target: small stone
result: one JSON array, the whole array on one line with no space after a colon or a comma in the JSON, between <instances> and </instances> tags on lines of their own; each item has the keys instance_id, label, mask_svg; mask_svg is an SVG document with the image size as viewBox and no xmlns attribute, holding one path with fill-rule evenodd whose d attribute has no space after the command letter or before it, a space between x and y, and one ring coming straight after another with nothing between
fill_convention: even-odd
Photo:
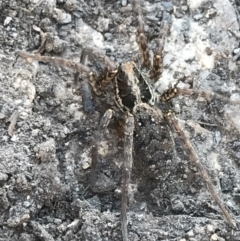
<instances>
[{"instance_id":1,"label":"small stone","mask_svg":"<svg viewBox=\"0 0 240 241\"><path fill-rule=\"evenodd\" d=\"M55 224L59 225L63 222L61 221L63 220L55 218L54 220L53 220Z\"/></svg>"},{"instance_id":2,"label":"small stone","mask_svg":"<svg viewBox=\"0 0 240 241\"><path fill-rule=\"evenodd\" d=\"M7 26L12 20L12 18L10 17L6 17L5 21L4 19L4 24L2 25Z\"/></svg>"},{"instance_id":3,"label":"small stone","mask_svg":"<svg viewBox=\"0 0 240 241\"><path fill-rule=\"evenodd\" d=\"M80 222L80 220L76 219L68 225L67 228L72 229L74 227L78 226Z\"/></svg>"},{"instance_id":4,"label":"small stone","mask_svg":"<svg viewBox=\"0 0 240 241\"><path fill-rule=\"evenodd\" d=\"M221 189L223 192L227 192L233 190L233 185L232 180L228 177L230 176L223 176L220 180Z\"/></svg>"},{"instance_id":5,"label":"small stone","mask_svg":"<svg viewBox=\"0 0 240 241\"><path fill-rule=\"evenodd\" d=\"M27 207L31 206L31 202L29 201L24 201L23 206L27 208Z\"/></svg>"},{"instance_id":6,"label":"small stone","mask_svg":"<svg viewBox=\"0 0 240 241\"><path fill-rule=\"evenodd\" d=\"M234 54L239 54L240 52L240 48L235 48L233 51Z\"/></svg>"},{"instance_id":7,"label":"small stone","mask_svg":"<svg viewBox=\"0 0 240 241\"><path fill-rule=\"evenodd\" d=\"M198 21L203 18L203 15L201 14L195 14L197 15L193 16L193 19L196 21Z\"/></svg>"},{"instance_id":8,"label":"small stone","mask_svg":"<svg viewBox=\"0 0 240 241\"><path fill-rule=\"evenodd\" d=\"M8 227L14 228L20 226L25 222L26 222L30 219L30 215L28 214L23 214L23 215L15 217L12 217L7 220L7 223Z\"/></svg>"},{"instance_id":9,"label":"small stone","mask_svg":"<svg viewBox=\"0 0 240 241\"><path fill-rule=\"evenodd\" d=\"M122 6L124 6L124 8L127 4L127 0L122 0Z\"/></svg>"},{"instance_id":10,"label":"small stone","mask_svg":"<svg viewBox=\"0 0 240 241\"><path fill-rule=\"evenodd\" d=\"M178 212L184 210L184 204L179 200L174 200L172 204L172 207L174 211Z\"/></svg>"},{"instance_id":11,"label":"small stone","mask_svg":"<svg viewBox=\"0 0 240 241\"><path fill-rule=\"evenodd\" d=\"M206 54L210 56L211 54L212 56L213 51L210 47L206 47L205 50Z\"/></svg>"},{"instance_id":12,"label":"small stone","mask_svg":"<svg viewBox=\"0 0 240 241\"><path fill-rule=\"evenodd\" d=\"M8 179L8 175L4 173L0 172L0 181L6 181Z\"/></svg>"},{"instance_id":13,"label":"small stone","mask_svg":"<svg viewBox=\"0 0 240 241\"><path fill-rule=\"evenodd\" d=\"M50 138L49 140L40 144L36 147L34 149L35 152L37 157L43 162L55 161L56 157L56 148L54 139Z\"/></svg>"},{"instance_id":14,"label":"small stone","mask_svg":"<svg viewBox=\"0 0 240 241\"><path fill-rule=\"evenodd\" d=\"M18 140L17 135L13 135L11 139L11 141L16 142Z\"/></svg>"},{"instance_id":15,"label":"small stone","mask_svg":"<svg viewBox=\"0 0 240 241\"><path fill-rule=\"evenodd\" d=\"M212 18L216 16L217 14L217 13L216 9L212 8L208 10L205 15L206 18Z\"/></svg>"},{"instance_id":16,"label":"small stone","mask_svg":"<svg viewBox=\"0 0 240 241\"><path fill-rule=\"evenodd\" d=\"M183 179L187 179L189 177L185 174L183 174Z\"/></svg>"},{"instance_id":17,"label":"small stone","mask_svg":"<svg viewBox=\"0 0 240 241\"><path fill-rule=\"evenodd\" d=\"M218 240L218 235L217 234L213 234L210 239L212 241L218 241L219 239Z\"/></svg>"},{"instance_id":18,"label":"small stone","mask_svg":"<svg viewBox=\"0 0 240 241\"><path fill-rule=\"evenodd\" d=\"M57 227L58 231L62 233L66 231L67 228L65 224L62 224Z\"/></svg>"},{"instance_id":19,"label":"small stone","mask_svg":"<svg viewBox=\"0 0 240 241\"><path fill-rule=\"evenodd\" d=\"M193 237L194 235L194 234L193 230L191 230L187 233L188 237Z\"/></svg>"},{"instance_id":20,"label":"small stone","mask_svg":"<svg viewBox=\"0 0 240 241\"><path fill-rule=\"evenodd\" d=\"M209 225L211 224L207 225L207 232L211 233L215 230L214 229L213 225Z\"/></svg>"},{"instance_id":21,"label":"small stone","mask_svg":"<svg viewBox=\"0 0 240 241\"><path fill-rule=\"evenodd\" d=\"M77 1L75 0L67 0L64 6L64 9L70 12L74 11L76 9L77 5Z\"/></svg>"},{"instance_id":22,"label":"small stone","mask_svg":"<svg viewBox=\"0 0 240 241\"><path fill-rule=\"evenodd\" d=\"M0 120L5 118L5 115L2 113L0 113Z\"/></svg>"},{"instance_id":23,"label":"small stone","mask_svg":"<svg viewBox=\"0 0 240 241\"><path fill-rule=\"evenodd\" d=\"M13 33L12 36L13 38L17 38L18 34L19 33Z\"/></svg>"},{"instance_id":24,"label":"small stone","mask_svg":"<svg viewBox=\"0 0 240 241\"><path fill-rule=\"evenodd\" d=\"M104 36L107 41L111 41L113 37L111 33L105 33Z\"/></svg>"},{"instance_id":25,"label":"small stone","mask_svg":"<svg viewBox=\"0 0 240 241\"><path fill-rule=\"evenodd\" d=\"M188 9L188 6L186 5L182 6L181 8L185 13Z\"/></svg>"},{"instance_id":26,"label":"small stone","mask_svg":"<svg viewBox=\"0 0 240 241\"><path fill-rule=\"evenodd\" d=\"M71 15L67 13L62 10L55 8L53 17L55 18L58 23L62 24L66 24L71 22L72 20Z\"/></svg>"},{"instance_id":27,"label":"small stone","mask_svg":"<svg viewBox=\"0 0 240 241\"><path fill-rule=\"evenodd\" d=\"M103 32L108 31L109 29L109 27L110 19L108 18L99 17L98 20L98 31Z\"/></svg>"}]
</instances>

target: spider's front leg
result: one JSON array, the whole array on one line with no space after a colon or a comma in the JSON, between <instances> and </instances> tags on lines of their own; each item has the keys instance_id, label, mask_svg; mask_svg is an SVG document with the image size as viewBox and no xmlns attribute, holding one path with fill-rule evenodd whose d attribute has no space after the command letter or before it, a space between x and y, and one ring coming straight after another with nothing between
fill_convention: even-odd
<instances>
[{"instance_id":1,"label":"spider's front leg","mask_svg":"<svg viewBox=\"0 0 240 241\"><path fill-rule=\"evenodd\" d=\"M141 57L141 67L144 68L150 68L151 64L150 57L149 46L148 48L147 38L144 32L144 22L142 16L142 12L141 5L142 1L132 0L133 13L136 15L137 21L137 36L136 40L139 47L139 49Z\"/></svg>"},{"instance_id":2,"label":"spider's front leg","mask_svg":"<svg viewBox=\"0 0 240 241\"><path fill-rule=\"evenodd\" d=\"M105 55L98 50L94 48L83 48L80 63L76 63L68 59L63 58L59 57L44 56L37 53L34 54L22 51L18 51L17 54L21 57L28 60L36 60L42 62L55 64L55 65L71 69L76 71L80 73L84 73L89 74L91 71L85 64L87 56L94 56L91 59L97 60L103 62L106 67L109 71L112 71L116 69L116 65Z\"/></svg>"},{"instance_id":3,"label":"spider's front leg","mask_svg":"<svg viewBox=\"0 0 240 241\"><path fill-rule=\"evenodd\" d=\"M169 25L167 22L163 22L161 28L159 32L159 38L158 38L156 50L155 50L153 58L153 64L151 69L150 76L152 80L157 81L160 77L162 73L163 69L163 56L162 58L163 52L162 54L163 50L164 42L165 38L168 33L169 29Z\"/></svg>"},{"instance_id":4,"label":"spider's front leg","mask_svg":"<svg viewBox=\"0 0 240 241\"><path fill-rule=\"evenodd\" d=\"M89 82L92 87L94 92L98 95L100 95L102 90L109 84L112 82L117 73L117 68L114 62L107 56L101 52L97 49L92 47L87 47L82 50L80 61L81 65L82 63L85 67L87 64L87 60L93 62L99 61L100 62L105 66L105 70L97 77L92 71L89 75ZM80 74L78 71L75 76L75 80L79 79Z\"/></svg>"},{"instance_id":5,"label":"spider's front leg","mask_svg":"<svg viewBox=\"0 0 240 241\"><path fill-rule=\"evenodd\" d=\"M101 90L105 88L108 84L112 82L117 73L116 64L109 58L98 50L94 48L83 48L79 64L67 59L59 57L43 56L38 53L33 54L26 52L22 51L18 51L17 54L21 57L28 60L28 61L32 60L36 60L42 62L54 64L63 67L71 69L77 72L75 76L75 82L77 82L80 76L80 74L84 74L87 78L93 90L97 95L101 95ZM94 109L91 98L91 91L88 83L85 78L82 82L82 86L81 91L83 98L83 102L84 110L91 113ZM99 77L96 77L96 75L90 68L86 66L87 62L87 58L93 61L100 61L105 65L105 70L101 73Z\"/></svg>"},{"instance_id":6,"label":"spider's front leg","mask_svg":"<svg viewBox=\"0 0 240 241\"><path fill-rule=\"evenodd\" d=\"M155 81L157 81L161 75L162 73L163 67L163 63L162 54L165 37L167 35L169 27L168 23L166 22L163 23L159 32L159 37L155 51L154 52L153 61L151 64L150 56L150 52L149 50L147 38L144 32L144 22L142 17L141 8L140 4L135 1L133 1L133 8L136 13L137 13L138 17L137 16L138 21L137 36L137 42L138 44L141 57L141 67L144 68L151 69L150 74L151 79Z\"/></svg>"},{"instance_id":7,"label":"spider's front leg","mask_svg":"<svg viewBox=\"0 0 240 241\"><path fill-rule=\"evenodd\" d=\"M152 79L156 81L160 76L162 73L163 65L162 54L163 48L162 41L159 40L158 45L155 51L153 59L153 63L152 68L151 67L150 54L147 42L147 38L145 34L144 33L144 26L142 18L139 15L138 19L138 23L139 25L137 31L137 42L139 47L141 58L141 63L142 61L141 67L143 68L147 68L149 69L151 68L150 75Z\"/></svg>"},{"instance_id":8,"label":"spider's front leg","mask_svg":"<svg viewBox=\"0 0 240 241\"><path fill-rule=\"evenodd\" d=\"M94 192L95 188L96 180L96 174L98 159L98 151L99 147L98 142L103 139L103 136L111 120L113 115L113 111L110 109L108 109L104 114L101 119L99 127L96 131L96 135L94 137L94 142L92 146L92 152L91 150L92 158L91 170L90 179L90 184L91 188Z\"/></svg>"},{"instance_id":9,"label":"spider's front leg","mask_svg":"<svg viewBox=\"0 0 240 241\"><path fill-rule=\"evenodd\" d=\"M80 73L86 74L90 74L91 72L90 68L79 63L76 63L70 60L58 57L44 56L43 56L39 54L33 54L26 52L22 51L18 51L17 53L20 57L29 61L34 60L36 60L42 62L55 64L55 65L71 69L76 71Z\"/></svg>"},{"instance_id":10,"label":"spider's front leg","mask_svg":"<svg viewBox=\"0 0 240 241\"><path fill-rule=\"evenodd\" d=\"M128 193L129 186L133 161L132 157L133 141L134 123L134 119L133 115L127 112L124 117L124 122L123 126L124 132L124 149L122 169L122 190L121 213L121 221L122 233L123 241L128 241L127 220ZM90 185L92 190L95 191L96 187L96 174L99 155L98 148L99 150L98 141L102 139L108 125L113 115L113 111L109 108L105 113L102 118L94 139L94 143L92 147L92 161L90 179Z\"/></svg>"},{"instance_id":11,"label":"spider's front leg","mask_svg":"<svg viewBox=\"0 0 240 241\"><path fill-rule=\"evenodd\" d=\"M189 160L196 166L202 178L202 179L207 187L213 199L217 204L221 210L222 213L227 221L231 226L235 226L235 225L230 215L223 205L221 200L216 191L206 170L202 164L195 150L185 132L183 127L182 126L175 117L173 113L174 112L169 112L164 116L167 120L175 130L182 142L189 156Z\"/></svg>"},{"instance_id":12,"label":"spider's front leg","mask_svg":"<svg viewBox=\"0 0 240 241\"><path fill-rule=\"evenodd\" d=\"M132 157L133 145L133 141L134 123L134 119L133 115L128 112L127 112L125 116L124 135L124 152L122 170L122 192L121 213L121 219L122 233L123 241L127 241L128 239L127 224L127 216L128 196L128 192L131 175L132 165L133 161Z\"/></svg>"}]
</instances>

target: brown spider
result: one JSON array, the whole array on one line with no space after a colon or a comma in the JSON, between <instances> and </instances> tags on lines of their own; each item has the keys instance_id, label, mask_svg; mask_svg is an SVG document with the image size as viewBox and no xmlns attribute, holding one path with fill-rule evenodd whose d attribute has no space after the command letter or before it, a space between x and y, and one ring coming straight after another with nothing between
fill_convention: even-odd
<instances>
[{"instance_id":1,"label":"brown spider","mask_svg":"<svg viewBox=\"0 0 240 241\"><path fill-rule=\"evenodd\" d=\"M142 21L141 15L139 12L138 21L137 42L139 46L142 62L141 71L134 62L123 63L118 66L114 63L106 56L102 54L97 50L92 48L86 48L82 50L81 63L75 63L69 60L56 57L42 56L39 54L32 54L20 51L17 53L23 58L37 60L43 62L53 63L60 66L70 68L82 74L85 74L88 80L82 84L88 90L88 81L96 94L100 95L106 88L110 86L110 90L114 92L114 96L110 101L112 108L107 110L102 118L99 130L96 139L101 139L101 134L108 125L114 114L117 115L119 119L123 120L124 126L124 158L122 168L122 192L121 213L122 233L123 241L128 241L127 224L127 216L128 192L133 160L133 148L135 148L133 141L133 136L136 124L141 118L144 119L148 115L154 119L154 125L157 130L160 130L159 139L161 144L158 148L158 155L151 159L154 159L149 168L150 172L154 173L161 168L161 163L170 158L173 151L172 144L168 129L164 128L165 122L169 123L171 127L175 130L182 142L189 156L190 161L196 166L214 201L217 203L228 223L234 226L234 223L230 215L223 205L208 175L190 141L186 134L184 129L171 111L163 114L161 110L153 105L159 102L166 102L178 95L191 95L195 94L209 98L217 98L229 102L227 98L212 92L202 91L195 91L187 89L180 89L176 85L171 89L163 93L160 97L156 96L153 84L160 76L162 72L162 53L164 38L167 33L167 24L163 25L159 42L151 64L149 51ZM96 60L100 61L106 66L106 70L99 77L85 65L87 56L92 57ZM94 175L94 165L96 165L98 152L98 145L94 144L92 150L92 175ZM142 72L146 71L150 77L146 77ZM143 152L143 159L149 154ZM85 105L91 106L91 101ZM144 159L143 162L148 162Z\"/></svg>"}]
</instances>

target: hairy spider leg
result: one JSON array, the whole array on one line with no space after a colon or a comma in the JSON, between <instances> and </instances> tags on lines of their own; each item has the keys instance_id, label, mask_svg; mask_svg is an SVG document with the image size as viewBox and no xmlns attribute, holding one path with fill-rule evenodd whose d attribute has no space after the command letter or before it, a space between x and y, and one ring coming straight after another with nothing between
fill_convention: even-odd
<instances>
[{"instance_id":1,"label":"hairy spider leg","mask_svg":"<svg viewBox=\"0 0 240 241\"><path fill-rule=\"evenodd\" d=\"M157 41L157 46L154 52L153 60L153 64L150 73L150 78L156 81L159 79L162 73L163 69L163 49L165 38L168 33L169 29L169 25L167 22L163 22L161 25L159 32L159 37Z\"/></svg>"},{"instance_id":2,"label":"hairy spider leg","mask_svg":"<svg viewBox=\"0 0 240 241\"><path fill-rule=\"evenodd\" d=\"M127 111L123 118L124 118L124 149L122 169L122 190L121 213L121 219L122 235L123 241L128 241L127 220L128 193L128 191L131 175L132 166L133 160L132 155L133 141L134 123L134 119L133 115L128 112ZM104 114L102 118L98 129L96 132L95 140L100 140L108 125L113 116L113 112L110 108ZM91 153L92 155L92 161L90 179L90 186L93 187L95 182L96 171L98 156L98 145L94 142Z\"/></svg>"},{"instance_id":3,"label":"hairy spider leg","mask_svg":"<svg viewBox=\"0 0 240 241\"><path fill-rule=\"evenodd\" d=\"M217 204L221 210L222 213L227 221L231 226L235 226L235 225L230 215L223 205L222 204L221 200L218 195L216 191L206 170L202 164L195 150L185 132L183 127L182 126L175 117L172 111L169 111L169 112L165 114L165 119L169 122L176 132L181 140L189 156L189 160L196 166L203 180L213 199Z\"/></svg>"},{"instance_id":4,"label":"hairy spider leg","mask_svg":"<svg viewBox=\"0 0 240 241\"><path fill-rule=\"evenodd\" d=\"M112 118L113 114L113 110L109 109L105 111L105 112L101 119L99 127L94 138L94 142L92 146L91 154L92 158L91 168L90 179L90 186L93 190L94 183L95 185L96 170L98 158L98 148L97 141L101 140L105 132L107 127L108 127L109 123Z\"/></svg>"},{"instance_id":5,"label":"hairy spider leg","mask_svg":"<svg viewBox=\"0 0 240 241\"><path fill-rule=\"evenodd\" d=\"M42 62L55 64L55 65L71 69L83 74L90 74L91 72L90 68L79 63L76 63L67 59L62 58L58 57L43 56L39 54L33 54L26 52L22 51L18 51L17 54L21 57L28 60L28 61L35 60Z\"/></svg>"},{"instance_id":6,"label":"hairy spider leg","mask_svg":"<svg viewBox=\"0 0 240 241\"><path fill-rule=\"evenodd\" d=\"M124 130L124 150L122 170L122 191L121 212L121 217L122 235L123 241L128 241L127 220L127 216L128 196L128 192L131 175L133 159L132 155L133 141L134 123L134 119L133 115L128 112L127 112L124 117L125 121Z\"/></svg>"},{"instance_id":7,"label":"hairy spider leg","mask_svg":"<svg viewBox=\"0 0 240 241\"><path fill-rule=\"evenodd\" d=\"M234 105L240 105L240 101L236 100L229 100L231 99L222 95L211 91L203 90L197 90L182 88L177 87L178 83L174 85L174 87L168 90L167 90L161 95L160 100L161 101L165 102L169 101L179 95L186 96L192 96L203 97L207 99L208 100L218 100Z\"/></svg>"},{"instance_id":8,"label":"hairy spider leg","mask_svg":"<svg viewBox=\"0 0 240 241\"><path fill-rule=\"evenodd\" d=\"M132 2L134 12L136 13L138 22L137 33L137 42L139 47L141 58L141 67L151 69L150 74L150 78L156 81L158 80L162 73L163 67L163 63L162 54L165 37L167 35L169 27L167 23L168 22L164 22L160 28L159 33L159 38L157 42L157 46L154 52L152 66L151 68L150 54L147 38L144 32L144 21L142 16L141 5L140 3L134 0Z\"/></svg>"}]
</instances>

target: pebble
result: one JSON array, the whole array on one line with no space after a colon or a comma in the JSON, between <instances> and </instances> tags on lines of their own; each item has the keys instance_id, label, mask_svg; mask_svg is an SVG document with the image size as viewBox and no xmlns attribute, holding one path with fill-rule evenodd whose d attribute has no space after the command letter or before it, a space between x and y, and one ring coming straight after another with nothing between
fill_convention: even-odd
<instances>
[{"instance_id":1,"label":"pebble","mask_svg":"<svg viewBox=\"0 0 240 241\"><path fill-rule=\"evenodd\" d=\"M214 230L214 229L213 225L209 225L211 224L207 225L207 231L208 233L212 233Z\"/></svg>"},{"instance_id":2,"label":"pebble","mask_svg":"<svg viewBox=\"0 0 240 241\"><path fill-rule=\"evenodd\" d=\"M0 119L4 119L5 117L6 116L2 113L0 113Z\"/></svg>"},{"instance_id":3,"label":"pebble","mask_svg":"<svg viewBox=\"0 0 240 241\"><path fill-rule=\"evenodd\" d=\"M4 173L0 172L0 181L3 182L1 181L6 181L8 179L8 175Z\"/></svg>"},{"instance_id":4,"label":"pebble","mask_svg":"<svg viewBox=\"0 0 240 241\"><path fill-rule=\"evenodd\" d=\"M60 9L55 8L53 17L55 18L58 23L62 24L66 24L71 22L72 20L72 19L71 15L67 13Z\"/></svg>"},{"instance_id":5,"label":"pebble","mask_svg":"<svg viewBox=\"0 0 240 241\"><path fill-rule=\"evenodd\" d=\"M127 0L122 0L122 6L124 6L124 8L127 4Z\"/></svg>"},{"instance_id":6,"label":"pebble","mask_svg":"<svg viewBox=\"0 0 240 241\"><path fill-rule=\"evenodd\" d=\"M99 17L98 20L98 31L102 32L110 30L109 29L109 27L110 19L108 18Z\"/></svg>"},{"instance_id":7,"label":"pebble","mask_svg":"<svg viewBox=\"0 0 240 241\"><path fill-rule=\"evenodd\" d=\"M4 19L4 24L2 25L7 26L12 20L12 18L10 17L6 17L5 21Z\"/></svg>"},{"instance_id":8,"label":"pebble","mask_svg":"<svg viewBox=\"0 0 240 241\"><path fill-rule=\"evenodd\" d=\"M74 11L77 7L77 1L75 0L67 0L64 6L64 9L70 12Z\"/></svg>"},{"instance_id":9,"label":"pebble","mask_svg":"<svg viewBox=\"0 0 240 241\"><path fill-rule=\"evenodd\" d=\"M106 33L105 32L104 37L107 41L111 41L113 37L114 36L110 33Z\"/></svg>"},{"instance_id":10,"label":"pebble","mask_svg":"<svg viewBox=\"0 0 240 241\"><path fill-rule=\"evenodd\" d=\"M23 206L27 208L27 207L31 206L31 202L29 201L24 201Z\"/></svg>"},{"instance_id":11,"label":"pebble","mask_svg":"<svg viewBox=\"0 0 240 241\"><path fill-rule=\"evenodd\" d=\"M172 204L172 206L173 210L178 212L184 210L184 204L179 200L175 200Z\"/></svg>"}]
</instances>

